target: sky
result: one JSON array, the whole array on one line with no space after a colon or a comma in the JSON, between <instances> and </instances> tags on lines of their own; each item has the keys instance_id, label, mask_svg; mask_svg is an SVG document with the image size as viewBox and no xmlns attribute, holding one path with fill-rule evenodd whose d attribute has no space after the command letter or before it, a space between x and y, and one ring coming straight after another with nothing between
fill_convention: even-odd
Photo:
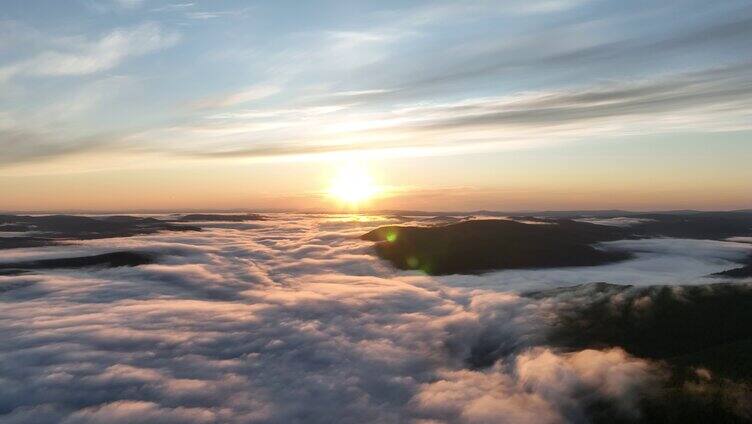
<instances>
[{"instance_id":1,"label":"sky","mask_svg":"<svg viewBox=\"0 0 752 424\"><path fill-rule=\"evenodd\" d=\"M477 210L586 209L752 209L752 142L752 7L748 1L632 1L580 0L427 2L391 1L318 1L2 0L0 22L0 211L212 209L341 209L326 189L340 168L353 164L368 173L380 192L361 209Z\"/></svg>"}]
</instances>

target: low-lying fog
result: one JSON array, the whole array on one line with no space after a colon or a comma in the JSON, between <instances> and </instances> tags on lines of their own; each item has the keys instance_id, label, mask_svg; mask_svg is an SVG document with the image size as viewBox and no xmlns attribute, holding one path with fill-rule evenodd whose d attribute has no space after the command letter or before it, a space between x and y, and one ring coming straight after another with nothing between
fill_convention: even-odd
<instances>
[{"instance_id":1,"label":"low-lying fog","mask_svg":"<svg viewBox=\"0 0 752 424\"><path fill-rule=\"evenodd\" d=\"M708 281L708 274L732 268L752 250L752 245L743 242L664 239L614 241L601 245L606 249L625 249L636 253L635 259L604 266L537 270L513 270L476 275L430 277L415 271L398 271L373 254L373 244L357 238L375 227L407 221L377 217L274 214L264 221L190 223L204 228L199 232L170 232L121 238L82 241L66 245L0 251L2 263L120 251L136 251L154 254L157 263L132 267L46 270L0 278L0 421L45 423L138 422L321 422L491 422L501 415L509 422L557 422L582 420L594 400L613 403L618 414L633 415L636 402L655 377L656 363L631 356L618 347L565 353L546 343L540 332L556 298L538 300L518 294L525 291L602 281L623 284L695 284ZM506 353L492 366L477 369L466 361L490 332Z\"/></svg>"}]
</instances>

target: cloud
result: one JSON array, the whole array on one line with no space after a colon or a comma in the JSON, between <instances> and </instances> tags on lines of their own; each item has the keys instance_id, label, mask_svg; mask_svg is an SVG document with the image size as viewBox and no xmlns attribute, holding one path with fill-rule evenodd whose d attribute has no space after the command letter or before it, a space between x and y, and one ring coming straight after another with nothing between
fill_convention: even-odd
<instances>
[{"instance_id":1,"label":"cloud","mask_svg":"<svg viewBox=\"0 0 752 424\"><path fill-rule=\"evenodd\" d=\"M211 423L217 422L216 413L200 408L165 408L151 402L131 401L117 401L105 405L85 409L77 412L65 419L62 423L71 424L100 423L104 422L116 424L120 423L145 422L160 424L168 424L180 422Z\"/></svg>"},{"instance_id":2,"label":"cloud","mask_svg":"<svg viewBox=\"0 0 752 424\"><path fill-rule=\"evenodd\" d=\"M700 131L707 132L749 129L748 118L752 111L750 96L750 64L742 64L640 80L610 82L565 90L526 92L500 97L467 98L455 102L406 104L386 112L361 110L359 96L384 95L381 91L346 95L349 106L326 102L297 109L261 109L213 115L187 125L152 130L130 136L130 144L148 146L149 140L160 139L159 149L180 156L218 158L276 157L294 155L316 155L375 150L392 151L398 155L532 148L596 137L619 137L680 131ZM278 93L278 88L262 85L220 98L207 100L197 104L207 107L223 107L263 98Z\"/></svg>"},{"instance_id":3,"label":"cloud","mask_svg":"<svg viewBox=\"0 0 752 424\"><path fill-rule=\"evenodd\" d=\"M575 8L589 2L589 0L545 0L543 1L531 2L523 4L517 7L520 13L534 14L539 13L549 13L560 12Z\"/></svg>"},{"instance_id":4,"label":"cloud","mask_svg":"<svg viewBox=\"0 0 752 424\"><path fill-rule=\"evenodd\" d=\"M210 99L206 99L195 102L194 107L201 109L212 108L221 108L243 104L254 101L264 99L278 93L282 90L279 86L270 84L258 84L221 97Z\"/></svg>"},{"instance_id":5,"label":"cloud","mask_svg":"<svg viewBox=\"0 0 752 424\"><path fill-rule=\"evenodd\" d=\"M119 6L123 8L129 9L133 9L137 8L141 6L145 3L146 0L114 0L115 3Z\"/></svg>"},{"instance_id":6,"label":"cloud","mask_svg":"<svg viewBox=\"0 0 752 424\"><path fill-rule=\"evenodd\" d=\"M189 12L185 15L190 19L203 20L220 18L220 17L232 15L237 12Z\"/></svg>"},{"instance_id":7,"label":"cloud","mask_svg":"<svg viewBox=\"0 0 752 424\"><path fill-rule=\"evenodd\" d=\"M634 7L600 7L583 1L543 1L537 2L477 2L466 4L441 3L405 9L373 11L366 22L308 27L298 32L282 34L271 52L263 42L250 48L229 43L220 60L234 60L221 66L247 66L255 84L236 80L235 90L223 90L188 103L195 107L172 108L169 113L140 126L135 119L133 129L101 150L114 157L127 151L154 165L165 159L194 161L198 158L278 160L291 157L329 157L344 154L399 156L446 155L547 147L557 143L653 134L750 130L750 64L737 58L748 56L749 8L733 6L712 9L700 17L688 12L669 27L634 33L635 22L652 22L669 12L661 6L648 15ZM0 79L62 75L86 75L110 70L132 57L167 48L179 41L180 35L152 22L134 27L116 29L99 37L59 37L33 49L35 56L0 67ZM213 11L196 11L192 2L166 4L151 11L198 13L197 17L214 17ZM518 18L521 13L536 18L531 25L493 25L493 31L487 23ZM80 134L64 139L50 137L46 144L77 144ZM178 74L174 84L196 85ZM23 38L38 39L33 31L24 31ZM0 31L16 34L15 23ZM65 156L70 149L60 147L57 156ZM56 155L42 148L42 158ZM202 67L189 75L199 77Z\"/></svg>"},{"instance_id":8,"label":"cloud","mask_svg":"<svg viewBox=\"0 0 752 424\"><path fill-rule=\"evenodd\" d=\"M47 270L34 275L0 276L2 304L0 308L0 360L4 384L0 386L0 418L5 422L196 422L393 422L397 421L490 422L503 415L510 421L568 422L587 416L588 405L605 402L627 417L633 414L640 399L655 385L656 365L630 356L620 349L560 351L546 344L545 327L558 306L587 301L588 296L521 297L496 274L434 278L412 272L398 272L372 254L370 244L357 238L374 227L401 221L382 217L369 222L344 216L273 214L249 227L240 223L213 223L200 232L172 232L123 238L80 241L72 245L2 251L7 260L27 260L125 250L157 254L160 264L114 269ZM678 240L676 247L644 240L629 247L643 252L700 252L731 260L741 251L736 243L696 244Z\"/></svg>"},{"instance_id":9,"label":"cloud","mask_svg":"<svg viewBox=\"0 0 752 424\"><path fill-rule=\"evenodd\" d=\"M385 85L394 92L390 97L402 100L420 98L429 93L452 92L475 83L492 83L500 78L504 81L517 78L521 81L537 81L541 69L573 81L583 80L582 76L592 77L584 80L622 78L627 74L633 77L654 74L665 67L655 66L660 63L674 63L673 58L678 53L702 56L711 47L726 55L725 63L731 63L750 48L742 42L750 33L750 9L745 7L733 7L721 13L706 14L700 23L692 18L674 23L670 31L644 31L635 35L629 25L646 18L640 10L615 8L601 11L596 20L587 14L551 24L528 33L504 33L502 41L490 42L484 37L462 39L462 43L445 46L452 54L435 55L430 52L417 52L414 57L382 74L374 82ZM517 8L517 12L543 10L546 4L553 5L559 2L540 2ZM658 9L658 16L667 11ZM707 62L699 61L695 68ZM674 66L668 69L682 69Z\"/></svg>"},{"instance_id":10,"label":"cloud","mask_svg":"<svg viewBox=\"0 0 752 424\"><path fill-rule=\"evenodd\" d=\"M18 76L33 77L66 76L91 74L111 69L117 66L129 57L143 55L169 47L177 43L180 38L178 33L165 31L156 23L147 23L135 27L116 29L97 40L80 40L64 49L48 50L37 53L34 57L4 66L0 70L0 80L7 80Z\"/></svg>"},{"instance_id":11,"label":"cloud","mask_svg":"<svg viewBox=\"0 0 752 424\"><path fill-rule=\"evenodd\" d=\"M319 422L394 421L421 417L429 412L410 406L435 379L465 369L473 347L480 340L509 340L507 353L511 358L534 342L537 318L524 311L531 301L513 294L458 290L427 277L399 274L369 253L370 246L356 238L370 224L336 218L278 215L251 228L237 224L205 228L201 233L168 233L119 239L84 241L73 247L54 246L27 250L19 253L26 260L76 252L101 252L114 247L160 254L161 264L123 269L44 271L29 285L19 284L30 276L0 276L3 285L14 287L3 293L2 322L24 323L16 326L0 325L0 335L11 342L0 348L6 383L0 389L0 413L5 421L66 422L181 422L199 419L209 422ZM538 403L516 403L513 398L529 396L512 388L509 411L524 416L539 407ZM555 418L560 413L558 404L539 403Z\"/></svg>"},{"instance_id":12,"label":"cloud","mask_svg":"<svg viewBox=\"0 0 752 424\"><path fill-rule=\"evenodd\" d=\"M635 413L638 401L650 386L654 366L643 360L633 358L620 349L599 350L585 350L572 354L558 354L548 349L535 349L518 355L511 372L501 363L486 371L451 371L443 373L438 381L423 385L412 401L415 408L433 419L451 422L484 423L498 422L523 424L531 422L552 423L588 421L584 410L591 404L600 401L616 399L626 416Z\"/></svg>"},{"instance_id":13,"label":"cloud","mask_svg":"<svg viewBox=\"0 0 752 424\"><path fill-rule=\"evenodd\" d=\"M173 3L162 6L152 9L153 12L162 12L179 11L183 11L191 8L195 6L196 2L183 2L181 3Z\"/></svg>"},{"instance_id":14,"label":"cloud","mask_svg":"<svg viewBox=\"0 0 752 424\"><path fill-rule=\"evenodd\" d=\"M748 114L750 105L746 98L746 90L742 88L740 93L735 90L748 84L750 64L744 64L640 81L619 82L578 89L547 93L532 93L506 99L484 99L480 101L466 101L453 105L442 106L432 111L438 116L430 126L442 128L533 125L556 126L570 124L581 125L589 122L607 124L613 119L614 130L623 132L631 127L640 128L630 117L639 117L659 126L654 132L673 128L680 124L688 124L692 116L713 130L713 125L709 122L715 111L723 111L721 116L714 117L721 120L721 127L730 125L741 125L741 117ZM733 105L741 108L739 115L727 113ZM657 113L656 119L649 118ZM735 116L737 120L728 121Z\"/></svg>"},{"instance_id":15,"label":"cloud","mask_svg":"<svg viewBox=\"0 0 752 424\"><path fill-rule=\"evenodd\" d=\"M18 164L19 162L39 160L70 155L101 148L104 143L99 137L94 137L71 140L61 138L52 134L44 132L32 132L19 128L4 130L0 129L0 146L5 152L0 159L0 166Z\"/></svg>"},{"instance_id":16,"label":"cloud","mask_svg":"<svg viewBox=\"0 0 752 424\"><path fill-rule=\"evenodd\" d=\"M439 381L425 385L412 401L416 409L437 422L489 423L500 420L512 424L533 422L548 423L559 423L563 421L554 408L536 393L526 393L516 390L514 378L500 370L495 370L490 372L468 371L457 371L444 373Z\"/></svg>"},{"instance_id":17,"label":"cloud","mask_svg":"<svg viewBox=\"0 0 752 424\"><path fill-rule=\"evenodd\" d=\"M72 122L84 119L101 107L113 103L138 87L137 81L131 77L116 75L97 77L92 81L79 85L75 92L56 98L50 98L46 105L31 113L18 116L16 120L18 124L38 130L48 130L54 128L54 132L60 134Z\"/></svg>"}]
</instances>

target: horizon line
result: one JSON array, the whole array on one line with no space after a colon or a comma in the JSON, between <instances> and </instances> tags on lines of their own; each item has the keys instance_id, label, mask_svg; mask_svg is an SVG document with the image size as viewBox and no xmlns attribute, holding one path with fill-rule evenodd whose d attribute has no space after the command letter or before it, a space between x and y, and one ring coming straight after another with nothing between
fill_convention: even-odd
<instances>
[{"instance_id":1,"label":"horizon line","mask_svg":"<svg viewBox=\"0 0 752 424\"><path fill-rule=\"evenodd\" d=\"M475 214L513 215L526 214L554 214L621 213L638 214L661 213L703 213L722 212L727 213L742 212L752 212L752 208L728 209L600 209L539 209L495 210L485 209L440 211L408 209L378 209L356 210L328 210L284 208L223 208L211 209L189 208L156 208L152 209L43 209L21 210L0 210L0 215L34 214L43 215L69 214L80 215L147 214L172 214L205 213L215 214L268 213L328 214L337 215L382 214L423 215L452 215Z\"/></svg>"}]
</instances>

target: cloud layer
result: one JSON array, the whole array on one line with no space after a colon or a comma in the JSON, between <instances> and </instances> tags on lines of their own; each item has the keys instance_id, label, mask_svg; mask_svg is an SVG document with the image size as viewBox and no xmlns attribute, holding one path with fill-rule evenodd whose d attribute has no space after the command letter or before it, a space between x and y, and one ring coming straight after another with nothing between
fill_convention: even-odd
<instances>
[{"instance_id":1,"label":"cloud layer","mask_svg":"<svg viewBox=\"0 0 752 424\"><path fill-rule=\"evenodd\" d=\"M620 349L586 350L566 353L546 345L542 329L550 306L510 290L510 285L491 288L499 276L436 278L395 271L372 254L370 244L356 237L377 226L395 222L382 217L369 222L348 217L279 214L269 220L250 223L207 223L204 232L174 233L88 241L73 245L5 251L8 260L26 260L107 252L114 248L158 254L161 263L130 268L47 271L39 274L1 276L0 335L6 342L0 348L0 412L3 422L69 423L296 422L470 422L525 422L534 417L541 422L562 422L583 419L591 403L612 403L620 415L629 416L655 375L657 364L631 357ZM471 358L482 354L499 360L477 367ZM735 255L735 247L719 256Z\"/></svg>"}]
</instances>

